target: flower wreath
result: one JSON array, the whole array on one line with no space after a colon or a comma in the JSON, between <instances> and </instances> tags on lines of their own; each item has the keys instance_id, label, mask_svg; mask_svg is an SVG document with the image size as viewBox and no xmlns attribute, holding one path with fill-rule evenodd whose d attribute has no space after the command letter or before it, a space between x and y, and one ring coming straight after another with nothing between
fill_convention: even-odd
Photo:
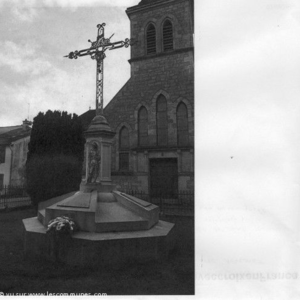
<instances>
[{"instance_id":1,"label":"flower wreath","mask_svg":"<svg viewBox=\"0 0 300 300\"><path fill-rule=\"evenodd\" d=\"M48 224L46 233L68 234L72 235L74 232L78 230L78 228L72 218L66 216L62 216L54 219L50 220Z\"/></svg>"}]
</instances>

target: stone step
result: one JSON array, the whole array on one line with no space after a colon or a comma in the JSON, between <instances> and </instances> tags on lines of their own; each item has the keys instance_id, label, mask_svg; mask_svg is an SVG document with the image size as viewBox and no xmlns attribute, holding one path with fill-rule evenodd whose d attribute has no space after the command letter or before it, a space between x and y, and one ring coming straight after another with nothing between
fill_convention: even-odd
<instances>
[{"instance_id":1,"label":"stone step","mask_svg":"<svg viewBox=\"0 0 300 300\"><path fill-rule=\"evenodd\" d=\"M64 207L81 208L86 209L84 208L89 208L90 206L91 197L93 193L86 193L78 192L76 193L70 197L67 198L57 204L58 207Z\"/></svg>"},{"instance_id":2,"label":"stone step","mask_svg":"<svg viewBox=\"0 0 300 300\"><path fill-rule=\"evenodd\" d=\"M79 208L63 207L55 207L53 208L51 207L46 209L45 222L48 223L49 221L58 217L65 216L69 217L73 219L80 229L80 230L85 231L95 232L95 211L85 210Z\"/></svg>"},{"instance_id":3,"label":"stone step","mask_svg":"<svg viewBox=\"0 0 300 300\"><path fill-rule=\"evenodd\" d=\"M127 231L131 231L148 230L148 220L127 209L117 202L99 202L97 208L95 216L96 228L96 232L106 232Z\"/></svg>"},{"instance_id":4,"label":"stone step","mask_svg":"<svg viewBox=\"0 0 300 300\"><path fill-rule=\"evenodd\" d=\"M75 194L78 191L74 191L60 196L55 197L45 201L41 202L38 204L38 208L39 210L44 209L48 207L65 199Z\"/></svg>"},{"instance_id":5,"label":"stone step","mask_svg":"<svg viewBox=\"0 0 300 300\"><path fill-rule=\"evenodd\" d=\"M113 192L113 193L119 204L121 205L127 209L140 216L147 220L148 220L148 229L155 225L158 221L159 211L159 207L155 205L145 201L129 195L117 191Z\"/></svg>"},{"instance_id":6,"label":"stone step","mask_svg":"<svg viewBox=\"0 0 300 300\"><path fill-rule=\"evenodd\" d=\"M56 217L67 216L73 219L81 230L84 231L95 232L95 214L97 206L97 191L94 191L90 193L85 193L79 192L68 198L67 198L60 202L50 206L46 208L45 218L45 222L49 223L48 222Z\"/></svg>"},{"instance_id":7,"label":"stone step","mask_svg":"<svg viewBox=\"0 0 300 300\"><path fill-rule=\"evenodd\" d=\"M100 192L99 194L98 192L98 197L97 201L100 202L117 202L117 201L113 193L107 192Z\"/></svg>"},{"instance_id":8,"label":"stone step","mask_svg":"<svg viewBox=\"0 0 300 300\"><path fill-rule=\"evenodd\" d=\"M39 222L45 226L47 224L44 224L45 218L45 209L42 209L38 211L38 215L37 217L39 221Z\"/></svg>"}]
</instances>

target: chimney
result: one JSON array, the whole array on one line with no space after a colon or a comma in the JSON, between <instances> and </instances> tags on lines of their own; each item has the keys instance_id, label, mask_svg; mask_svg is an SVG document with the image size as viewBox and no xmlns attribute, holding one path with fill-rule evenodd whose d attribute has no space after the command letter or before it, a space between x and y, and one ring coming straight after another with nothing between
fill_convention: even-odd
<instances>
[{"instance_id":1,"label":"chimney","mask_svg":"<svg viewBox=\"0 0 300 300\"><path fill-rule=\"evenodd\" d=\"M26 119L23 121L22 128L23 126L23 130L25 130L30 126L32 125L32 122Z\"/></svg>"}]
</instances>

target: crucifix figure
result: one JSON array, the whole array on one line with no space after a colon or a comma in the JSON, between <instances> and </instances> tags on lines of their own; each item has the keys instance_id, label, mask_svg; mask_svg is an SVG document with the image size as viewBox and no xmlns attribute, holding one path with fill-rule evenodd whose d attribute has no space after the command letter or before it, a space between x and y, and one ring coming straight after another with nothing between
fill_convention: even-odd
<instances>
[{"instance_id":1,"label":"crucifix figure","mask_svg":"<svg viewBox=\"0 0 300 300\"><path fill-rule=\"evenodd\" d=\"M87 41L91 43L91 48L83 49L78 51L70 52L67 56L63 56L72 59L76 59L81 56L90 55L92 59L96 60L97 64L96 65L96 115L103 114L103 61L106 56L104 52L108 49L113 50L118 48L127 47L133 44L131 40L127 38L124 41L110 42L111 37L107 39L104 36L104 29L105 23L97 24L98 32L96 41L93 42L89 40Z\"/></svg>"}]
</instances>

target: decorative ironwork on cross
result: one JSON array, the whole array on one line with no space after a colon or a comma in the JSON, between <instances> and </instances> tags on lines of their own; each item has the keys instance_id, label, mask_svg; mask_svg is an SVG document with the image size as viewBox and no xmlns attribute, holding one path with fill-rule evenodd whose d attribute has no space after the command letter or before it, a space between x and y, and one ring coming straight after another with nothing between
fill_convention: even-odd
<instances>
[{"instance_id":1,"label":"decorative ironwork on cross","mask_svg":"<svg viewBox=\"0 0 300 300\"><path fill-rule=\"evenodd\" d=\"M81 56L90 55L93 60L96 60L97 64L96 65L96 115L98 115L100 109L100 113L103 114L103 70L104 72L103 65L103 61L106 56L104 52L108 49L113 50L124 47L128 48L127 47L133 44L132 40L127 38L124 41L110 42L110 40L114 34L107 39L104 36L104 29L105 23L97 24L98 32L96 41L93 42L90 40L87 41L91 43L91 47L86 49L78 50L69 53L68 55L64 56L70 59L76 59Z\"/></svg>"}]
</instances>

